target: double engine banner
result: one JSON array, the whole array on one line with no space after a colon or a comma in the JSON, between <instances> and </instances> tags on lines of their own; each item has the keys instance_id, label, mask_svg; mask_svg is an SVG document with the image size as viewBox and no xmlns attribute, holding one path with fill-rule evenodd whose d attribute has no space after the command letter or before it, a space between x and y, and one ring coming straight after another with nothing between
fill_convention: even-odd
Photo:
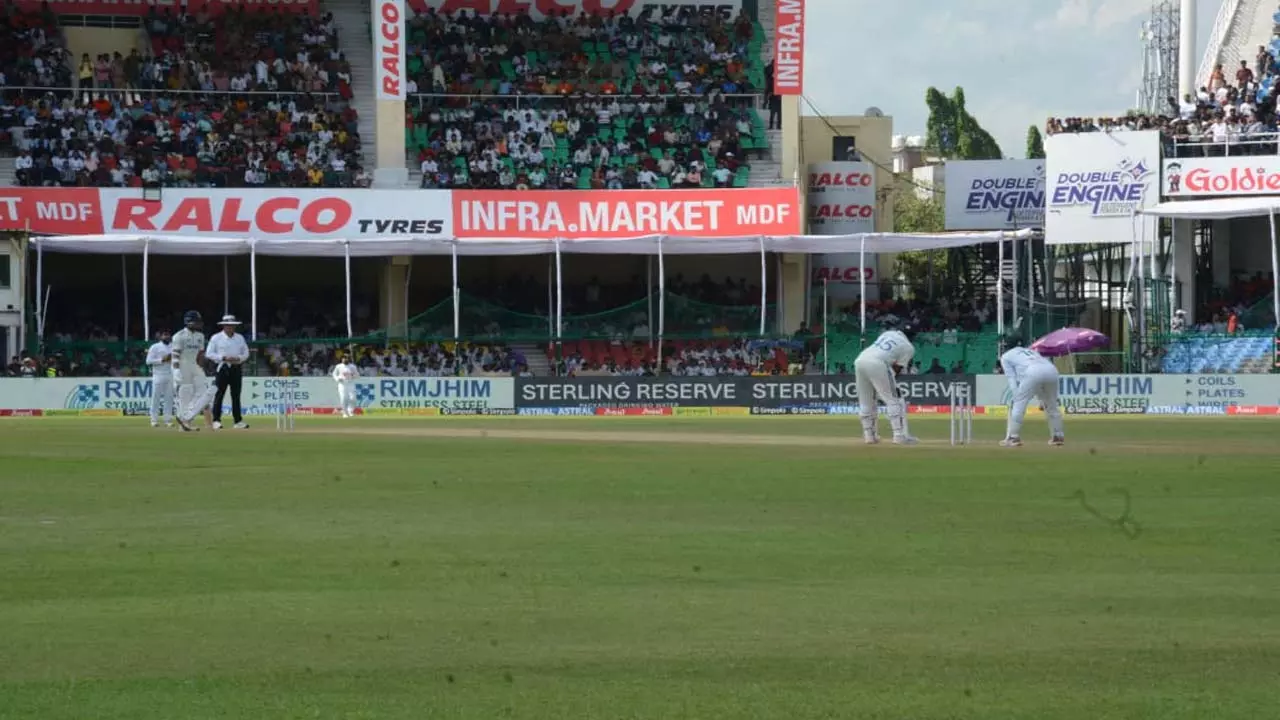
<instances>
[{"instance_id":1,"label":"double engine banner","mask_svg":"<svg viewBox=\"0 0 1280 720\"><path fill-rule=\"evenodd\" d=\"M356 379L355 384L357 406L366 413L458 415L514 413L514 379L507 377L372 377ZM82 416L97 411L134 415L148 413L154 389L153 379L146 377L133 378L29 378L0 380L0 411L53 410L71 410ZM324 414L339 407L336 383L328 377L252 377L245 380L242 396L244 415L273 415L288 398L300 414ZM225 399L223 411L229 411L229 399Z\"/></svg>"},{"instance_id":2,"label":"double engine banner","mask_svg":"<svg viewBox=\"0 0 1280 720\"><path fill-rule=\"evenodd\" d=\"M516 407L524 414L551 414L522 412L538 409L657 408L745 408L768 409L849 406L858 402L855 377L842 376L684 377L591 377L569 378L520 378L516 380ZM899 377L898 390L910 405L947 406L955 384L962 383L975 392L975 375L923 375Z\"/></svg>"}]
</instances>

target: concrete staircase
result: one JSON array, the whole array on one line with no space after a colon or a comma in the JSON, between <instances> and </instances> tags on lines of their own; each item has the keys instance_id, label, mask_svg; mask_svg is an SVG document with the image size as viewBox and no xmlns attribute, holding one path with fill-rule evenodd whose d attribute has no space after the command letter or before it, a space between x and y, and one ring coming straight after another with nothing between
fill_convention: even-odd
<instances>
[{"instance_id":1,"label":"concrete staircase","mask_svg":"<svg viewBox=\"0 0 1280 720\"><path fill-rule=\"evenodd\" d=\"M522 354L525 358L530 371L535 377L547 377L553 375L552 368L544 350L541 346L526 343L512 345L512 349Z\"/></svg>"},{"instance_id":2,"label":"concrete staircase","mask_svg":"<svg viewBox=\"0 0 1280 720\"><path fill-rule=\"evenodd\" d=\"M1272 16L1278 10L1276 0L1224 0L1216 18L1205 53L1196 74L1197 87L1206 86L1215 64L1222 63L1229 81L1233 81L1235 71L1241 60L1247 60L1253 68L1256 49L1259 45L1267 45L1276 32Z\"/></svg>"},{"instance_id":3,"label":"concrete staircase","mask_svg":"<svg viewBox=\"0 0 1280 720\"><path fill-rule=\"evenodd\" d=\"M748 187L768 187L789 184L781 175L781 154L782 130L768 130L769 150L766 158L751 160L751 171L748 182ZM767 66L775 31L775 0L759 0L759 20L765 34L765 42L762 49L764 56L760 59ZM766 105L756 110L767 128L769 114L766 97Z\"/></svg>"},{"instance_id":4,"label":"concrete staircase","mask_svg":"<svg viewBox=\"0 0 1280 720\"><path fill-rule=\"evenodd\" d=\"M358 126L362 147L362 160L365 170L372 171L376 166L375 141L376 124L375 119L374 80L372 41L372 27L370 21L370 6L368 0L325 0L321 9L332 12L339 34L339 46L351 66L353 96L352 105L359 115Z\"/></svg>"},{"instance_id":5,"label":"concrete staircase","mask_svg":"<svg viewBox=\"0 0 1280 720\"><path fill-rule=\"evenodd\" d=\"M15 166L15 158L11 157L0 157L0 187L7 187L17 185Z\"/></svg>"}]
</instances>

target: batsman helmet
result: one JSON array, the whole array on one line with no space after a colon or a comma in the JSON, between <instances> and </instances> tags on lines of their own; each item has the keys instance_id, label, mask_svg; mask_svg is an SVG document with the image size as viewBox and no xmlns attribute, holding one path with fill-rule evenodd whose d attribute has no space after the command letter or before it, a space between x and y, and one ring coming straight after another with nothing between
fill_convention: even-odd
<instances>
[{"instance_id":1,"label":"batsman helmet","mask_svg":"<svg viewBox=\"0 0 1280 720\"><path fill-rule=\"evenodd\" d=\"M1025 337L1019 328L1006 330L1002 339L1005 347L1009 348L1025 346L1026 342Z\"/></svg>"},{"instance_id":2,"label":"batsman helmet","mask_svg":"<svg viewBox=\"0 0 1280 720\"><path fill-rule=\"evenodd\" d=\"M202 325L202 318L201 313L195 310L185 312L183 319L184 325L189 328L194 328Z\"/></svg>"},{"instance_id":3,"label":"batsman helmet","mask_svg":"<svg viewBox=\"0 0 1280 720\"><path fill-rule=\"evenodd\" d=\"M901 324L897 329L910 340L913 340L919 332L918 326L912 322L908 321Z\"/></svg>"}]
</instances>

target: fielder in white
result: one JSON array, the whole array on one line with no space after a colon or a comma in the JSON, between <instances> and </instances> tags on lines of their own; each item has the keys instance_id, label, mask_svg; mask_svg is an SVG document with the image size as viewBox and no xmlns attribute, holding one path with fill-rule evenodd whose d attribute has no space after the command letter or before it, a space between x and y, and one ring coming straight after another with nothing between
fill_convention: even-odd
<instances>
[{"instance_id":1,"label":"fielder in white","mask_svg":"<svg viewBox=\"0 0 1280 720\"><path fill-rule=\"evenodd\" d=\"M146 362L151 370L153 381L153 387L149 413L151 427L158 427L162 415L166 427L172 427L174 416L174 378L172 370L172 351L169 345L171 338L169 331L162 331L158 341L148 349Z\"/></svg>"},{"instance_id":2,"label":"fielder in white","mask_svg":"<svg viewBox=\"0 0 1280 720\"><path fill-rule=\"evenodd\" d=\"M331 376L337 384L339 403L343 418L353 418L356 405L356 397L355 379L360 376L357 368L353 363L349 363L340 358L332 371Z\"/></svg>"},{"instance_id":3,"label":"fielder in white","mask_svg":"<svg viewBox=\"0 0 1280 720\"><path fill-rule=\"evenodd\" d=\"M882 333L877 340L861 352L854 364L861 419L865 443L872 444L879 443L877 400L883 401L888 413L893 433L893 443L905 445L917 444L918 440L909 434L907 423L906 403L899 395L896 383L896 370L907 367L914 356L914 348L908 336L914 334L914 329L908 325L903 330L889 329Z\"/></svg>"},{"instance_id":4,"label":"fielder in white","mask_svg":"<svg viewBox=\"0 0 1280 720\"><path fill-rule=\"evenodd\" d=\"M185 328L173 335L171 347L174 374L177 387L177 401L175 411L176 422L185 433L193 431L190 422L203 411L208 425L212 428L212 419L208 407L216 390L204 371L205 337L201 331L202 319L198 311L189 311L184 316Z\"/></svg>"},{"instance_id":5,"label":"fielder in white","mask_svg":"<svg viewBox=\"0 0 1280 720\"><path fill-rule=\"evenodd\" d=\"M1001 367L1008 380L1011 398L1006 437L999 445L1006 447L1017 447L1022 445L1020 434L1028 405L1033 398L1038 400L1048 419L1051 436L1050 445L1059 446L1064 444L1063 416L1059 404L1059 373L1052 363L1035 351L1021 346L1022 340L1020 336L1011 336L1007 343L1013 348L1004 353L1000 360Z\"/></svg>"}]
</instances>

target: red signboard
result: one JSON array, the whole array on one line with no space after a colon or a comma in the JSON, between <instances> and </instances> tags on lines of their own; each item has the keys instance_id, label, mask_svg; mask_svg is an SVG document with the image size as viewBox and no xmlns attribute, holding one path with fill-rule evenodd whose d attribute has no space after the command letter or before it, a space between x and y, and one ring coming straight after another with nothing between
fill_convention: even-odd
<instances>
[{"instance_id":1,"label":"red signboard","mask_svg":"<svg viewBox=\"0 0 1280 720\"><path fill-rule=\"evenodd\" d=\"M605 191L494 191L212 188L170 188L151 200L140 189L0 187L0 230L50 235L155 235L214 238L319 239L389 237L441 237L511 239L591 238L622 239L659 235L708 239L795 235L801 232L799 198L796 188ZM831 211L832 216L865 212L840 205Z\"/></svg>"},{"instance_id":2,"label":"red signboard","mask_svg":"<svg viewBox=\"0 0 1280 720\"><path fill-rule=\"evenodd\" d=\"M726 190L553 191L518 193L498 191L453 191L454 231L459 238L631 238L655 235L722 237L798 234L801 226L797 192L793 187Z\"/></svg>"},{"instance_id":3,"label":"red signboard","mask_svg":"<svg viewBox=\"0 0 1280 720\"><path fill-rule=\"evenodd\" d=\"M798 96L803 94L804 44L805 0L776 0L775 13L775 34L773 51L774 59L774 93L783 96Z\"/></svg>"},{"instance_id":4,"label":"red signboard","mask_svg":"<svg viewBox=\"0 0 1280 720\"><path fill-rule=\"evenodd\" d=\"M92 188L78 188L72 189L44 188L0 187L0 230L24 230L41 234L103 234L104 223L99 190Z\"/></svg>"},{"instance_id":5,"label":"red signboard","mask_svg":"<svg viewBox=\"0 0 1280 720\"><path fill-rule=\"evenodd\" d=\"M714 14L728 21L740 13L742 0L408 0L409 7L418 12L434 11L441 14L454 15L462 12L484 16L490 15L497 16L527 14L536 19L567 16L574 17L582 14L607 16L612 15L629 15L633 17L662 18L672 19L694 15Z\"/></svg>"}]
</instances>

